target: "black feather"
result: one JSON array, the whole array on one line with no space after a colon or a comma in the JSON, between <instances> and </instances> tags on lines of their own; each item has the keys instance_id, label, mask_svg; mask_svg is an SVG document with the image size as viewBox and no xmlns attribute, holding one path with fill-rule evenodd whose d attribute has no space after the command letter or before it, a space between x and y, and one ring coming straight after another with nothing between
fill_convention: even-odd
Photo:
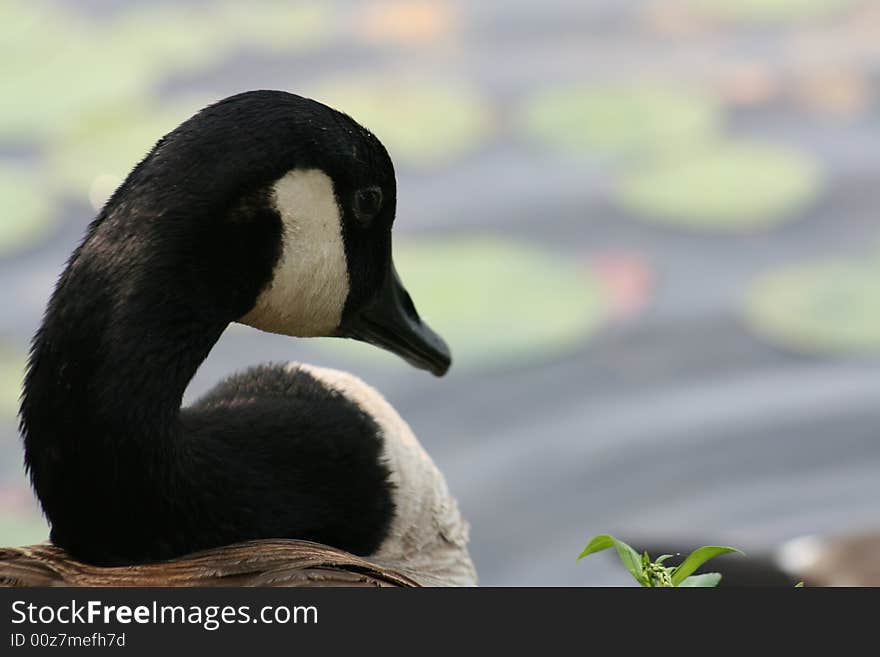
<instances>
[{"instance_id":1,"label":"black feather","mask_svg":"<svg viewBox=\"0 0 880 657\"><path fill-rule=\"evenodd\" d=\"M390 159L378 140L348 117L311 100L281 92L261 91L237 95L206 108L162 139L126 179L90 227L61 276L33 342L20 413L27 469L52 529L52 540L82 560L105 565L162 559L246 539L285 537L319 541L360 554L370 554L385 537L393 512L387 467L381 462L381 438L373 421L355 406L302 373L264 366L230 379L197 405L181 412L180 403L188 383L227 325L247 313L270 280L281 251L281 220L268 198L271 183L293 168L321 168L332 178L338 197L366 185L380 185L394 197L394 174ZM372 252L390 248L390 221L373 233L351 233L346 203L340 200L353 294L362 294L375 276Z\"/></svg>"}]
</instances>

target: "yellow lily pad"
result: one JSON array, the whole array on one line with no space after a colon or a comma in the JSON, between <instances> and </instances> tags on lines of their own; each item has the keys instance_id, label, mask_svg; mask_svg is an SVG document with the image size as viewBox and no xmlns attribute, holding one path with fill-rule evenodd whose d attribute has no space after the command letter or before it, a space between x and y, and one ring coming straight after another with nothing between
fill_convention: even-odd
<instances>
[{"instance_id":1,"label":"yellow lily pad","mask_svg":"<svg viewBox=\"0 0 880 657\"><path fill-rule=\"evenodd\" d=\"M348 114L376 135L385 145L394 161L417 166L428 166L442 164L473 150L485 138L490 126L489 110L474 91L462 85L447 86L386 79L360 79L345 81L341 80L316 88L309 95L317 100Z\"/></svg>"},{"instance_id":2,"label":"yellow lily pad","mask_svg":"<svg viewBox=\"0 0 880 657\"><path fill-rule=\"evenodd\" d=\"M585 266L572 259L520 243L483 237L463 239L433 239L429 241L403 241L397 245L395 256L396 266L423 319L450 344L455 371L498 365L514 365L563 353L580 345L599 328L611 312L611 305L604 292L600 279ZM395 367L400 360L374 347L349 341L327 340L322 343L358 356L374 359L381 358Z\"/></svg>"},{"instance_id":3,"label":"yellow lily pad","mask_svg":"<svg viewBox=\"0 0 880 657\"><path fill-rule=\"evenodd\" d=\"M775 23L826 16L853 5L853 0L687 0L688 5L701 12L718 18L748 23Z\"/></svg>"},{"instance_id":4,"label":"yellow lily pad","mask_svg":"<svg viewBox=\"0 0 880 657\"><path fill-rule=\"evenodd\" d=\"M722 119L721 108L715 100L697 92L647 85L628 85L607 87L558 89L537 94L526 100L520 115L519 124L524 133L534 140L567 151L594 153L598 155L616 155L687 147L715 136Z\"/></svg>"},{"instance_id":5,"label":"yellow lily pad","mask_svg":"<svg viewBox=\"0 0 880 657\"><path fill-rule=\"evenodd\" d=\"M615 191L617 204L645 221L707 231L742 232L768 227L793 219L817 197L821 184L821 176L817 163L807 155L766 144L742 142L720 142L697 150L667 158L659 158L644 166L636 167L623 176Z\"/></svg>"},{"instance_id":6,"label":"yellow lily pad","mask_svg":"<svg viewBox=\"0 0 880 657\"><path fill-rule=\"evenodd\" d=\"M24 169L8 164L0 164L0 223L0 257L31 247L47 237L57 225L57 216L55 212L55 202L40 177Z\"/></svg>"},{"instance_id":7,"label":"yellow lily pad","mask_svg":"<svg viewBox=\"0 0 880 657\"><path fill-rule=\"evenodd\" d=\"M746 322L757 334L771 341L795 350L811 353L880 353L880 262L830 261L798 265L771 272L757 279L749 289L746 300Z\"/></svg>"}]
</instances>

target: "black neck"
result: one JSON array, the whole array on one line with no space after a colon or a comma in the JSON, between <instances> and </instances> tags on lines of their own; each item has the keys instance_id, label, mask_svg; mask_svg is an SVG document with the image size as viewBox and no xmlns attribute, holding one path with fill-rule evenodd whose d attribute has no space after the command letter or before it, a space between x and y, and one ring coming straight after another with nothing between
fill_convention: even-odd
<instances>
[{"instance_id":1,"label":"black neck","mask_svg":"<svg viewBox=\"0 0 880 657\"><path fill-rule=\"evenodd\" d=\"M34 341L22 399L21 422L27 468L55 535L73 529L62 525L76 522L76 533L99 532L100 513L138 513L123 501L137 500L139 504L162 498L187 475L186 444L179 422L181 400L188 384L229 322L245 314L270 278L280 249L280 221L261 190L246 195L219 217L200 219L191 206L163 212L140 210L157 204L135 203L132 195L100 215L63 272ZM155 517L162 517L163 508L151 509Z\"/></svg>"},{"instance_id":2,"label":"black neck","mask_svg":"<svg viewBox=\"0 0 880 657\"><path fill-rule=\"evenodd\" d=\"M173 473L159 471L175 465L179 431L178 417L181 399L189 382L229 321L196 300L185 280L162 280L162 272L138 262L137 254L101 239L109 232L98 230L84 243L67 268L48 307L44 322L35 339L23 397L21 417L27 463L37 493L51 522L57 506L65 504L72 490L87 491L98 497L115 494L140 472L152 474L157 482L167 480ZM122 257L108 257L108 250Z\"/></svg>"},{"instance_id":3,"label":"black neck","mask_svg":"<svg viewBox=\"0 0 880 657\"><path fill-rule=\"evenodd\" d=\"M35 340L25 391L22 420L28 439L48 439L60 446L67 445L76 434L77 450L102 450L109 445L124 443L128 449L167 449L175 436L177 418L185 388L228 323L221 318L202 316L173 290L142 289L116 290L95 293L97 286L74 277L64 279L49 307L44 323ZM116 287L115 282L103 281L104 289ZM119 305L113 299L131 296Z\"/></svg>"}]
</instances>

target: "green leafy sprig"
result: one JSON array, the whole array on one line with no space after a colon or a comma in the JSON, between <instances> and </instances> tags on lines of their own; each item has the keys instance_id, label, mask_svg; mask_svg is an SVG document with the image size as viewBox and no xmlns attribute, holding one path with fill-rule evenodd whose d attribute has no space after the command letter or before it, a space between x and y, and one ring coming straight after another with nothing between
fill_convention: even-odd
<instances>
[{"instance_id":1,"label":"green leafy sprig","mask_svg":"<svg viewBox=\"0 0 880 657\"><path fill-rule=\"evenodd\" d=\"M640 554L628 544L610 535L605 534L594 537L578 557L579 560L589 555L614 547L623 565L642 587L716 587L722 578L720 573L693 574L697 569L709 560L720 555L733 552L744 554L739 549L723 546L703 546L693 551L680 565L672 567L663 566L663 562L673 556L668 554L660 556L652 562L648 552Z\"/></svg>"}]
</instances>

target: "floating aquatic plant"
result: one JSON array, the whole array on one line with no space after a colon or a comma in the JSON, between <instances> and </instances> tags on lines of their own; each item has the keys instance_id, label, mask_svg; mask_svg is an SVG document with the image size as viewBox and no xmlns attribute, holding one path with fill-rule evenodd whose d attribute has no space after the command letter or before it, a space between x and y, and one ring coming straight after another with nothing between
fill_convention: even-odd
<instances>
[{"instance_id":1,"label":"floating aquatic plant","mask_svg":"<svg viewBox=\"0 0 880 657\"><path fill-rule=\"evenodd\" d=\"M433 239L429 242L399 242L395 255L396 266L404 283L419 303L418 309L424 319L450 343L456 370L486 366L511 365L564 352L579 345L601 325L611 310L599 280L577 262L525 244L485 237L464 239ZM337 349L394 364L398 359L374 348L350 342L328 341Z\"/></svg>"},{"instance_id":2,"label":"floating aquatic plant","mask_svg":"<svg viewBox=\"0 0 880 657\"><path fill-rule=\"evenodd\" d=\"M490 126L488 109L474 91L462 85L423 84L405 80L356 79L335 82L318 87L309 95L348 114L377 135L386 146L395 162L422 167L441 164L461 155L478 146L486 135Z\"/></svg>"},{"instance_id":3,"label":"floating aquatic plant","mask_svg":"<svg viewBox=\"0 0 880 657\"><path fill-rule=\"evenodd\" d=\"M631 169L623 174L616 190L616 201L625 210L646 221L708 231L745 232L778 224L793 219L817 197L821 184L821 175L817 163L805 154L763 143L727 141L714 143L698 149L666 158L662 157Z\"/></svg>"},{"instance_id":4,"label":"floating aquatic plant","mask_svg":"<svg viewBox=\"0 0 880 657\"><path fill-rule=\"evenodd\" d=\"M785 267L761 276L753 282L746 297L745 314L748 325L760 336L788 348L810 353L880 353L880 261L863 261L829 260L822 262L801 264Z\"/></svg>"},{"instance_id":5,"label":"floating aquatic plant","mask_svg":"<svg viewBox=\"0 0 880 657\"><path fill-rule=\"evenodd\" d=\"M0 232L0 257L12 254L35 245L48 236L57 225L57 214L52 194L47 191L42 177L22 167L10 164L0 164Z\"/></svg>"},{"instance_id":6,"label":"floating aquatic plant","mask_svg":"<svg viewBox=\"0 0 880 657\"><path fill-rule=\"evenodd\" d=\"M561 88L536 94L526 100L520 114L519 124L524 133L534 141L568 152L582 152L599 156L641 153L681 149L714 137L721 122L721 109L718 102L702 93L650 84L633 84L590 88L586 87Z\"/></svg>"}]
</instances>

